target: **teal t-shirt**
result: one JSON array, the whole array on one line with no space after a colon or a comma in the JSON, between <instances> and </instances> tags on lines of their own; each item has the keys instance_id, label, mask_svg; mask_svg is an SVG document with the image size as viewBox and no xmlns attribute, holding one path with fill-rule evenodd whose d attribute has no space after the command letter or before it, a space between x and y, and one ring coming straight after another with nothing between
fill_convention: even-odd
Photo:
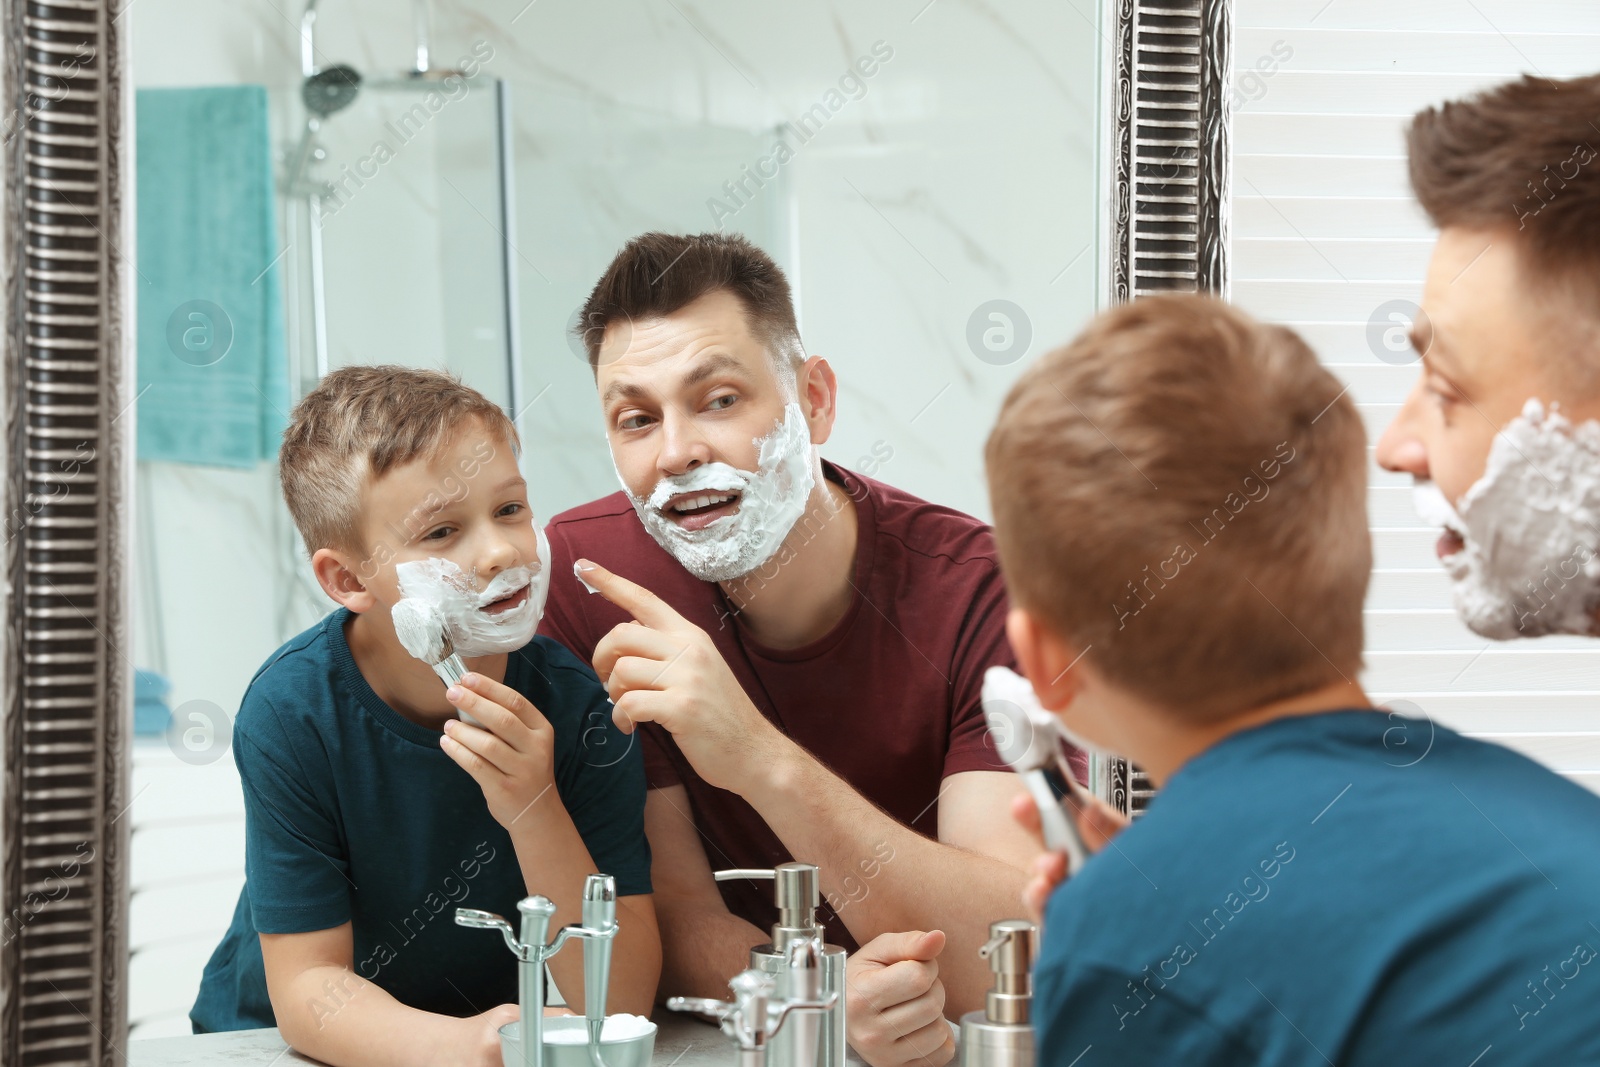
<instances>
[{"instance_id":1,"label":"teal t-shirt","mask_svg":"<svg viewBox=\"0 0 1600 1067\"><path fill-rule=\"evenodd\" d=\"M1051 896L1047 910L1034 1004L1041 1067L1152 1064L1216 1067L1255 1064L1361 1067L1600 1063L1600 797L1505 748L1471 739L1432 723L1368 710L1347 710L1281 719L1227 738L1180 768L1142 817Z\"/></svg>"},{"instance_id":2,"label":"teal t-shirt","mask_svg":"<svg viewBox=\"0 0 1600 1067\"><path fill-rule=\"evenodd\" d=\"M515 919L517 902L542 886L526 885L508 833L493 818L477 783L439 748L439 733L407 720L383 702L360 674L345 637L350 612L341 608L280 648L250 682L234 725L231 741L246 803L246 880L230 927L205 969L190 1021L196 1033L274 1026L258 934L310 932L352 923L354 971L411 1007L461 1017L517 1000L516 962L498 934L454 925L456 907L480 908ZM555 790L581 835L599 872L615 876L618 896L650 894L650 854L643 827L645 782L638 744L614 726L605 692L589 667L556 642L539 636L509 658L505 682L528 698L553 725Z\"/></svg>"}]
</instances>

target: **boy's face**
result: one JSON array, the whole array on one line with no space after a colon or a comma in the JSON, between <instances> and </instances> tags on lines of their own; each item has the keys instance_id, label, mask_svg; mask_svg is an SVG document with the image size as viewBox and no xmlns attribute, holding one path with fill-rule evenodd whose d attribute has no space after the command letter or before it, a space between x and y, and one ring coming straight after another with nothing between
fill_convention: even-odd
<instances>
[{"instance_id":1,"label":"boy's face","mask_svg":"<svg viewBox=\"0 0 1600 1067\"><path fill-rule=\"evenodd\" d=\"M365 493L362 525L365 554L356 564L356 575L376 603L388 610L402 597L396 568L402 563L429 558L448 560L471 578L479 591L498 575L517 567L541 568L538 537L523 478L510 445L473 420L431 460L421 459L396 467L368 483ZM522 606L533 591L527 583L505 597L480 609L492 617Z\"/></svg>"}]
</instances>

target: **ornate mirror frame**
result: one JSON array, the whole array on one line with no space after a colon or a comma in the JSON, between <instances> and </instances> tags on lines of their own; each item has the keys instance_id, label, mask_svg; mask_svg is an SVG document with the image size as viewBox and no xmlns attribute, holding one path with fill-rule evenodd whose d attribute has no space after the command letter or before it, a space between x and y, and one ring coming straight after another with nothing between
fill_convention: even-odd
<instances>
[{"instance_id":1,"label":"ornate mirror frame","mask_svg":"<svg viewBox=\"0 0 1600 1067\"><path fill-rule=\"evenodd\" d=\"M1107 0L1102 61L1102 121L1101 307L1149 294L1170 291L1211 291L1227 297L1229 285L1229 214L1231 203L1231 92L1232 0ZM1096 757L1091 762L1091 785L1100 795L1123 813L1140 814L1155 790L1145 775L1123 759Z\"/></svg>"}]
</instances>

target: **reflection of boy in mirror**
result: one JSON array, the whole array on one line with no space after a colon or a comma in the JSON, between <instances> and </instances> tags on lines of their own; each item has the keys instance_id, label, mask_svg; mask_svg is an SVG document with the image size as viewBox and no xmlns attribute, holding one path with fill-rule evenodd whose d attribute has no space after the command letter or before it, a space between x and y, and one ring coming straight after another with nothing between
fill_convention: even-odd
<instances>
[{"instance_id":1,"label":"reflection of boy in mirror","mask_svg":"<svg viewBox=\"0 0 1600 1067\"><path fill-rule=\"evenodd\" d=\"M605 694L589 668L552 640L535 636L543 592L537 533L516 459L517 434L501 409L446 374L397 367L348 367L331 373L297 406L279 458L284 493L321 586L340 608L280 649L251 681L233 729L233 746L246 801L246 881L230 929L208 964L191 1018L197 1032L277 1025L291 1046L327 1063L499 1064L498 1026L518 1018L516 961L500 940L453 924L457 905L514 916L519 899L537 892L556 902L555 924L579 921L584 877L595 870L616 876L619 919L608 1008L647 1014L658 981L660 950L651 900L642 765L610 725ZM474 617L449 623L451 639L470 673L448 691L430 667L402 648L391 619L410 562L438 560L470 576L461 593ZM549 966L568 1003L582 1010L582 956L574 950L557 955Z\"/></svg>"},{"instance_id":2,"label":"reflection of boy in mirror","mask_svg":"<svg viewBox=\"0 0 1600 1067\"><path fill-rule=\"evenodd\" d=\"M1363 602L1371 566L1364 429L1354 401L1295 334L1199 296L1142 298L1107 313L1023 374L1003 405L986 451L997 542L1014 601L1007 632L1040 701L1083 739L1131 758L1162 788L1141 820L1122 830L1048 899L1033 1011L1041 1067L1086 1063L1177 1064L1338 1063L1347 1067L1463 1063L1490 1056L1522 1063L1600 1063L1599 973L1600 798L1513 751L1372 708L1360 686ZM1127 581L1182 547L1183 566L1126 614ZM1282 460L1268 496L1247 501L1248 484L1272 457Z\"/></svg>"},{"instance_id":3,"label":"reflection of boy in mirror","mask_svg":"<svg viewBox=\"0 0 1600 1067\"><path fill-rule=\"evenodd\" d=\"M1469 627L1496 640L1554 633L1595 633L1600 601L1600 424L1600 294L1600 75L1564 81L1528 77L1418 114L1409 130L1410 180L1422 207L1440 229L1412 336L1422 371L1405 404L1378 444L1378 463L1416 478L1418 505L1424 519L1445 529L1436 549L1454 583L1457 607Z\"/></svg>"},{"instance_id":4,"label":"reflection of boy in mirror","mask_svg":"<svg viewBox=\"0 0 1600 1067\"><path fill-rule=\"evenodd\" d=\"M1006 605L988 530L981 522L819 459L835 420L839 387L829 363L802 348L787 281L773 260L741 237L646 234L629 243L598 282L581 317L613 459L625 490L556 517L549 529L554 571L544 631L596 664L625 730L639 723L651 790L646 806L664 948L662 993L722 997L774 920L771 882L714 882L713 868L762 868L793 859L820 866L828 939L850 949L848 1012L850 1043L876 1067L911 1062L946 1063L955 1051L944 1016L981 1006L991 973L977 953L989 921L1014 916L1032 846L1008 812L1019 786L987 741L979 688L986 667L1013 662L1002 628ZM597 597L566 573L576 563Z\"/></svg>"}]
</instances>

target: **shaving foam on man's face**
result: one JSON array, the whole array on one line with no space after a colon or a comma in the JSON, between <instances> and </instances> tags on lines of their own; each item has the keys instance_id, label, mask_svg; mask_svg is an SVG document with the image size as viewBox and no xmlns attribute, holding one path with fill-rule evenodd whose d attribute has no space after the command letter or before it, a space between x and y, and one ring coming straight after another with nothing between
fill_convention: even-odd
<instances>
[{"instance_id":1,"label":"shaving foam on man's face","mask_svg":"<svg viewBox=\"0 0 1600 1067\"><path fill-rule=\"evenodd\" d=\"M1600 423L1591 419L1575 427L1566 418L1533 399L1494 439L1484 473L1454 507L1431 481L1418 480L1414 496L1419 515L1448 531L1440 540L1440 556L1453 582L1456 609L1466 624L1481 636L1500 640L1560 633L1585 634L1595 632L1595 610L1600 607Z\"/></svg>"},{"instance_id":2,"label":"shaving foam on man's face","mask_svg":"<svg viewBox=\"0 0 1600 1067\"><path fill-rule=\"evenodd\" d=\"M808 424L798 402L789 402L782 418L767 436L755 439L757 467L749 472L719 461L698 466L681 475L662 477L648 496L633 493L619 473L619 478L647 532L694 576L704 581L729 581L750 573L771 559L803 514L815 483L816 453L810 439Z\"/></svg>"}]
</instances>

